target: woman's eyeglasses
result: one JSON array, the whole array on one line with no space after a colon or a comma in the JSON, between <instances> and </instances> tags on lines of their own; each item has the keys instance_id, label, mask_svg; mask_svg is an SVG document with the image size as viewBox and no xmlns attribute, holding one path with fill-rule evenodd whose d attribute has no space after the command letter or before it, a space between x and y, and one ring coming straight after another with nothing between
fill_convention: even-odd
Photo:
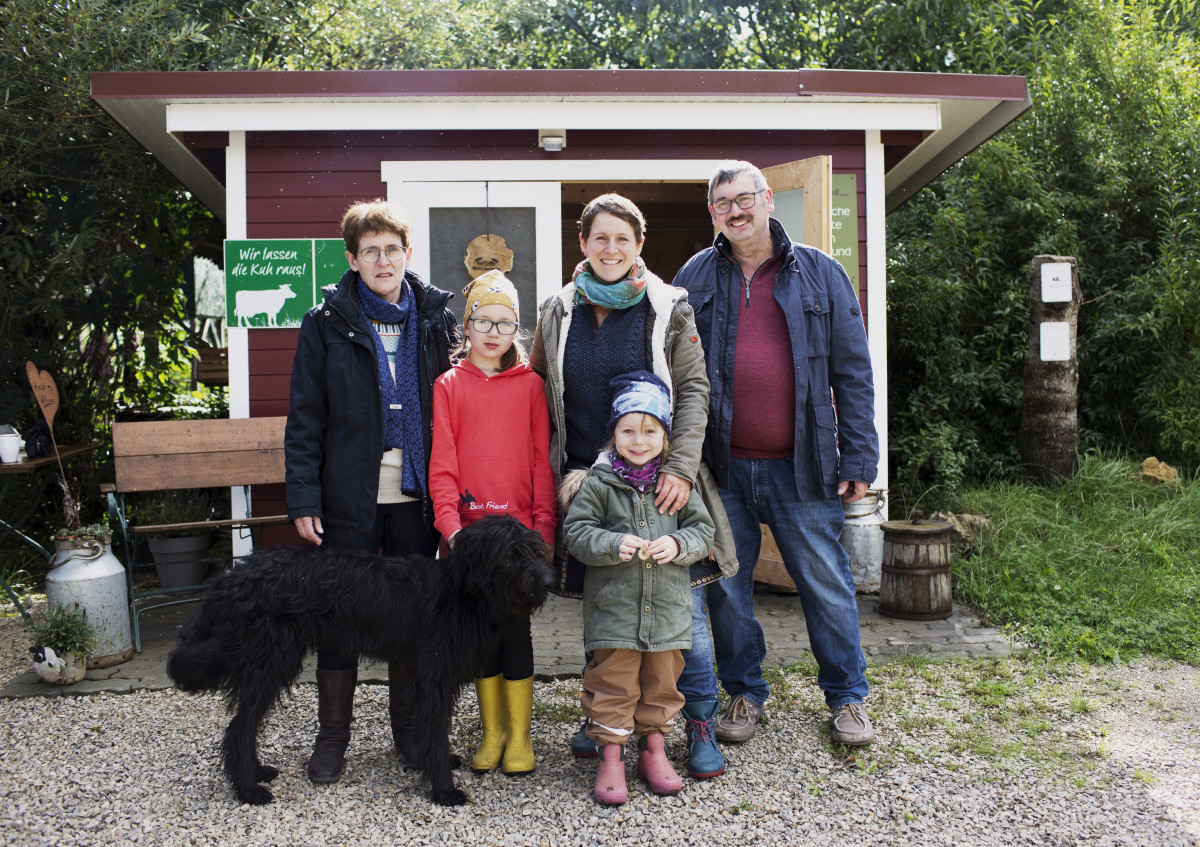
<instances>
[{"instance_id":1,"label":"woman's eyeglasses","mask_svg":"<svg viewBox=\"0 0 1200 847\"><path fill-rule=\"evenodd\" d=\"M406 256L406 252L407 248L399 245L391 245L382 250L378 247L369 247L360 251L359 256L363 261L370 263L377 263L382 255L386 255L387 259L393 263L397 263Z\"/></svg>"}]
</instances>

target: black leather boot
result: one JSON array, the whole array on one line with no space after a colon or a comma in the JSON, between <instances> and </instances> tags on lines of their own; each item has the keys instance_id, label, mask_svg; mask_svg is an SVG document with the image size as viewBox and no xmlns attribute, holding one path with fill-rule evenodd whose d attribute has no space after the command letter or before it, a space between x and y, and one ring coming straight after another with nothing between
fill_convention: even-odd
<instances>
[{"instance_id":1,"label":"black leather boot","mask_svg":"<svg viewBox=\"0 0 1200 847\"><path fill-rule=\"evenodd\" d=\"M413 673L413 667L410 663L390 662L388 666L389 688L389 716L394 746L404 765L411 767L415 766L406 750L410 748L409 736L412 714L412 706L407 696L406 689Z\"/></svg>"},{"instance_id":2,"label":"black leather boot","mask_svg":"<svg viewBox=\"0 0 1200 847\"><path fill-rule=\"evenodd\" d=\"M327 670L317 669L319 731L308 764L308 777L315 783L335 783L340 777L346 749L350 739L350 725L352 718L354 694L357 678L357 667L341 670Z\"/></svg>"}]
</instances>

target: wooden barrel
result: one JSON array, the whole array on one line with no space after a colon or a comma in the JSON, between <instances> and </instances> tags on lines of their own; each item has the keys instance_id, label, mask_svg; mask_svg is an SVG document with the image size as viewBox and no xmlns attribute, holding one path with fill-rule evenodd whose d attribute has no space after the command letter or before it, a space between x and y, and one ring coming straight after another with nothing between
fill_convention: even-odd
<instances>
[{"instance_id":1,"label":"wooden barrel","mask_svg":"<svg viewBox=\"0 0 1200 847\"><path fill-rule=\"evenodd\" d=\"M910 521L887 521L882 524L884 533L879 612L890 617L913 620L933 620L949 618L952 613L951 574L951 527L949 523L936 521L923 521L918 518Z\"/></svg>"}]
</instances>

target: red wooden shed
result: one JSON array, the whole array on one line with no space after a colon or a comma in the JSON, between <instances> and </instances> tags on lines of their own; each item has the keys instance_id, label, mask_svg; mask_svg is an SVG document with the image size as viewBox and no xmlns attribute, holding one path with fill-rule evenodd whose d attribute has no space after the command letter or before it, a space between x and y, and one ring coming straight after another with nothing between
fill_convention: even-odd
<instances>
[{"instance_id":1,"label":"red wooden shed","mask_svg":"<svg viewBox=\"0 0 1200 847\"><path fill-rule=\"evenodd\" d=\"M299 307L318 300L324 246L328 274L345 265L336 245L343 211L355 201L383 196L401 203L415 219L414 268L437 286L456 292L469 280L463 254L473 236L499 233L512 251L523 316L560 286L579 257L575 223L585 201L607 190L635 199L647 216L646 264L667 281L691 254L712 242L712 226L705 207L705 185L718 161L744 158L766 169L783 218L793 236L831 251L848 270L863 306L875 368L877 413L883 459L876 488L887 488L885 215L1031 106L1023 77L830 70L751 71L461 70L183 73L101 72L92 74L92 98L179 178L189 191L225 220L229 240L309 239L317 283L307 292L289 285ZM295 328L263 326L244 318L228 325L231 416L285 415ZM256 501L281 501L280 490L254 492ZM255 502L257 514L280 504Z\"/></svg>"}]
</instances>

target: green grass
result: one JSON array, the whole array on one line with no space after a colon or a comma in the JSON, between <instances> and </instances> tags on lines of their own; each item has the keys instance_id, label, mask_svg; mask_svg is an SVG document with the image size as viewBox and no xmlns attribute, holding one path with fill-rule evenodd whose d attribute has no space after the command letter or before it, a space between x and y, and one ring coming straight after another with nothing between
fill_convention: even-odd
<instances>
[{"instance_id":1,"label":"green grass","mask_svg":"<svg viewBox=\"0 0 1200 847\"><path fill-rule=\"evenodd\" d=\"M989 622L1005 626L1021 640L1054 655L1104 663L1142 654L1194 663L1200 662L1200 487L1187 478L1172 486L1141 483L1135 462L1088 455L1082 460L1076 477L1059 487L1003 482L966 489L950 497L945 507L958 514L984 515L990 522L968 550L956 549L953 574L955 595L979 609Z\"/></svg>"}]
</instances>

